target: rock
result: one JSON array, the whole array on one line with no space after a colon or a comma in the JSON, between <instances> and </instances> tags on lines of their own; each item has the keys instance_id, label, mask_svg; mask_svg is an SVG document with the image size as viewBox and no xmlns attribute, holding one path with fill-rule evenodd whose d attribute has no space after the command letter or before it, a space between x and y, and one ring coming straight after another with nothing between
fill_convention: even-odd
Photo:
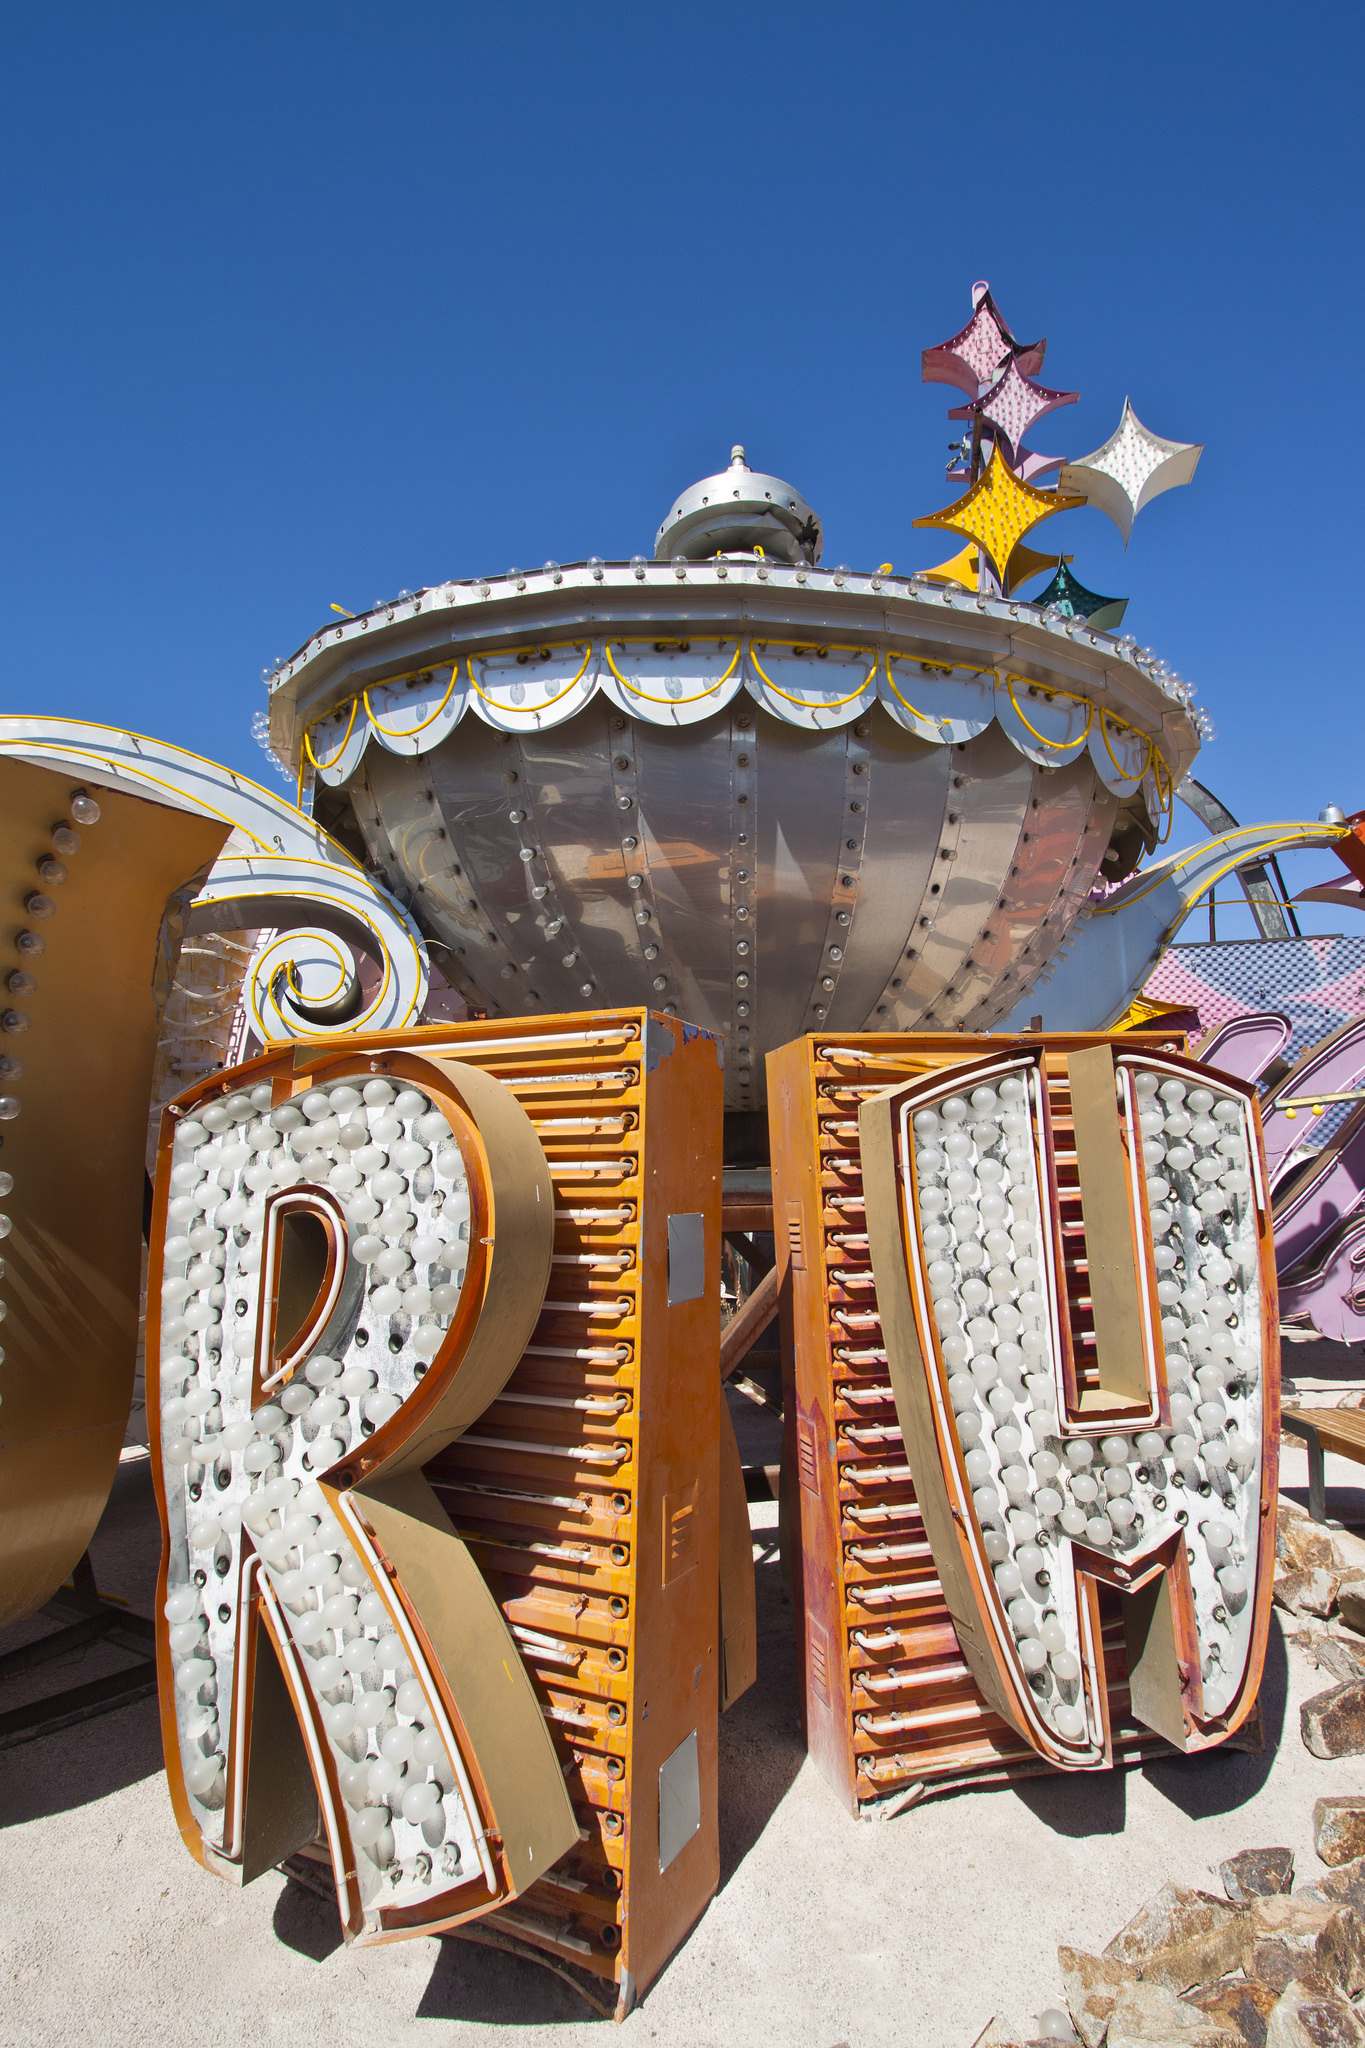
<instances>
[{"instance_id":1,"label":"rock","mask_svg":"<svg viewBox=\"0 0 1365 2048\"><path fill-rule=\"evenodd\" d=\"M1337 1569L1338 1560L1330 1532L1322 1525L1315 1522L1301 1510L1291 1510L1282 1500L1277 1518L1276 1541L1276 1558L1288 1573Z\"/></svg>"},{"instance_id":2,"label":"rock","mask_svg":"<svg viewBox=\"0 0 1365 2048\"><path fill-rule=\"evenodd\" d=\"M1339 1866L1365 1856L1365 1795L1340 1795L1319 1798L1314 1805L1314 1840L1317 1853L1323 1862L1331 1866Z\"/></svg>"},{"instance_id":3,"label":"rock","mask_svg":"<svg viewBox=\"0 0 1365 2048\"><path fill-rule=\"evenodd\" d=\"M1116 2002L1106 2039L1108 2048L1246 2048L1243 2035L1157 1983L1143 1981L1125 1988Z\"/></svg>"},{"instance_id":4,"label":"rock","mask_svg":"<svg viewBox=\"0 0 1365 2048\"><path fill-rule=\"evenodd\" d=\"M1361 2048L1365 2041L1365 2030L1348 2003L1328 1992L1296 1982L1289 1985L1275 2005L1267 2024L1266 2048Z\"/></svg>"},{"instance_id":5,"label":"rock","mask_svg":"<svg viewBox=\"0 0 1365 2048\"><path fill-rule=\"evenodd\" d=\"M1361 1944L1365 1928L1351 1908L1326 1900L1314 1900L1297 1895L1262 1898L1253 1902L1250 1912L1251 1945L1245 1972L1280 1993L1295 1979L1311 1980L1348 1994L1359 1988L1365 1951Z\"/></svg>"},{"instance_id":6,"label":"rock","mask_svg":"<svg viewBox=\"0 0 1365 2048\"><path fill-rule=\"evenodd\" d=\"M1319 1937L1316 1946L1317 1959L1313 1975L1315 1981L1321 1981L1353 1999L1358 1998L1365 1985L1365 1919L1351 1906L1338 1907L1332 1922Z\"/></svg>"},{"instance_id":7,"label":"rock","mask_svg":"<svg viewBox=\"0 0 1365 2048\"><path fill-rule=\"evenodd\" d=\"M1306 1895L1350 1906L1359 1912L1365 1913L1365 1856L1352 1862L1319 1874L1311 1887L1301 1889L1297 1896Z\"/></svg>"},{"instance_id":8,"label":"rock","mask_svg":"<svg viewBox=\"0 0 1365 2048\"><path fill-rule=\"evenodd\" d=\"M1286 1571L1275 1579L1273 1593L1275 1604L1293 1614L1329 1618L1334 1611L1340 1582L1336 1573L1319 1568Z\"/></svg>"},{"instance_id":9,"label":"rock","mask_svg":"<svg viewBox=\"0 0 1365 2048\"><path fill-rule=\"evenodd\" d=\"M1339 1611L1343 1622L1358 1633L1365 1634L1365 1577L1353 1577L1341 1581L1338 1590Z\"/></svg>"},{"instance_id":10,"label":"rock","mask_svg":"<svg viewBox=\"0 0 1365 2048\"><path fill-rule=\"evenodd\" d=\"M1187 1993L1187 2001L1231 2029L1247 2048L1264 2048L1268 2017L1280 1995L1268 1986L1236 1977Z\"/></svg>"},{"instance_id":11,"label":"rock","mask_svg":"<svg viewBox=\"0 0 1365 2048\"><path fill-rule=\"evenodd\" d=\"M1074 2024L1086 2048L1099 2048L1119 1993L1137 1981L1137 1971L1131 1964L1061 1946L1057 1952L1065 1997Z\"/></svg>"},{"instance_id":12,"label":"rock","mask_svg":"<svg viewBox=\"0 0 1365 2048\"><path fill-rule=\"evenodd\" d=\"M1316 1631L1304 1631L1291 1640L1311 1658L1318 1668L1325 1670L1338 1681L1347 1682L1365 1678L1365 1643L1356 1644L1340 1636Z\"/></svg>"},{"instance_id":13,"label":"rock","mask_svg":"<svg viewBox=\"0 0 1365 2048\"><path fill-rule=\"evenodd\" d=\"M1250 1938L1246 1908L1192 1888L1166 1884L1106 1947L1104 1958L1132 1965L1140 1976L1177 1992L1232 1974L1243 1965Z\"/></svg>"},{"instance_id":14,"label":"rock","mask_svg":"<svg viewBox=\"0 0 1365 2048\"><path fill-rule=\"evenodd\" d=\"M1301 1706L1301 1731L1303 1741L1312 1753L1322 1758L1334 1758L1365 1753L1365 1680L1339 1684L1309 1699Z\"/></svg>"},{"instance_id":15,"label":"rock","mask_svg":"<svg viewBox=\"0 0 1365 2048\"><path fill-rule=\"evenodd\" d=\"M1281 1992L1297 1979L1352 1996L1365 1985L1365 1923L1351 1906L1296 1895L1259 1898L1250 1907L1251 1948L1246 1965L1247 1976Z\"/></svg>"},{"instance_id":16,"label":"rock","mask_svg":"<svg viewBox=\"0 0 1365 2048\"><path fill-rule=\"evenodd\" d=\"M1365 1540L1351 1531L1314 1522L1305 1510L1281 1498L1277 1520L1276 1556L1284 1570L1321 1569L1333 1571L1341 1578L1365 1577Z\"/></svg>"},{"instance_id":17,"label":"rock","mask_svg":"<svg viewBox=\"0 0 1365 2048\"><path fill-rule=\"evenodd\" d=\"M1234 1903L1246 1903L1250 1898L1286 1893L1292 1890L1294 1870L1293 1852L1286 1847L1243 1850L1217 1866L1228 1897Z\"/></svg>"}]
</instances>

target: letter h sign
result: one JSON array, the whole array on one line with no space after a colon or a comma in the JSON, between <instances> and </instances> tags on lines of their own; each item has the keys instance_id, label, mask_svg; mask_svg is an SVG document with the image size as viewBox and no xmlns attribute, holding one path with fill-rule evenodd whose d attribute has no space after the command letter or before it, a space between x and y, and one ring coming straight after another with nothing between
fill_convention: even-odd
<instances>
[{"instance_id":1,"label":"letter h sign","mask_svg":"<svg viewBox=\"0 0 1365 2048\"><path fill-rule=\"evenodd\" d=\"M822 1254L789 1275L795 1429L809 1440L798 1459L808 1602L807 1701L815 1752L859 1802L894 1793L904 1781L978 1776L1033 1757L1058 1768L1103 1768L1145 1728L1185 1751L1224 1742L1253 1710L1264 1656L1273 1560L1267 1513L1275 1491L1279 1361L1266 1185L1253 1092L1151 1037L1008 1040L878 1039L784 1048L770 1066L776 1204L801 1211L802 1241Z\"/></svg>"}]
</instances>

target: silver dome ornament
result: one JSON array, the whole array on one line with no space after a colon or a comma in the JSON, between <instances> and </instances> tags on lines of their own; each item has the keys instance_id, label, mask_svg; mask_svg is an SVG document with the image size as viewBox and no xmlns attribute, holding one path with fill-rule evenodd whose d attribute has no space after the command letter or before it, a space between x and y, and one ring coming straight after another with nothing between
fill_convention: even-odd
<instances>
[{"instance_id":1,"label":"silver dome ornament","mask_svg":"<svg viewBox=\"0 0 1365 2048\"><path fill-rule=\"evenodd\" d=\"M703 561L725 553L762 553L764 558L792 565L818 563L823 543L822 525L810 506L793 486L776 476L751 470L742 444L734 445L728 469L700 480L680 495L656 534L655 559L661 561Z\"/></svg>"}]
</instances>

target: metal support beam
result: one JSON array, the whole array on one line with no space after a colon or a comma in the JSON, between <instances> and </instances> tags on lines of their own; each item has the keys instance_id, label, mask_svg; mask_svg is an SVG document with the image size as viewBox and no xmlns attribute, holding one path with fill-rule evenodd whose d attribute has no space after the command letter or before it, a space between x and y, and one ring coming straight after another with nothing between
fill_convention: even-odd
<instances>
[{"instance_id":1,"label":"metal support beam","mask_svg":"<svg viewBox=\"0 0 1365 2048\"><path fill-rule=\"evenodd\" d=\"M720 1353L720 1372L722 1381L727 1380L736 1370L774 1319L778 1311L779 1293L777 1268L772 1268L763 1278L722 1333Z\"/></svg>"}]
</instances>

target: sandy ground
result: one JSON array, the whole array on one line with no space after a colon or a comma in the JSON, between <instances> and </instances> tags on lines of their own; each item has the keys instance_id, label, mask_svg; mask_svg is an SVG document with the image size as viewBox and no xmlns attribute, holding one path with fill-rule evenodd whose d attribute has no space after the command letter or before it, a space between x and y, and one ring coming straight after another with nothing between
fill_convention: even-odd
<instances>
[{"instance_id":1,"label":"sandy ground","mask_svg":"<svg viewBox=\"0 0 1365 2048\"><path fill-rule=\"evenodd\" d=\"M799 1730L793 1621L775 1554L775 1508L754 1508L760 1611L760 1683L722 1724L722 1891L626 2027L627 2039L710 2048L745 2041L819 2048L967 2048L995 2012L1024 2017L1055 2001L1057 1942L1098 1949L1166 1878L1207 1885L1220 1858L1249 1845L1288 1844L1310 1874L1313 1797L1365 1789L1365 1761L1321 1763L1299 1741L1298 1702L1327 1682L1275 1629L1265 1687L1266 1749L939 1799L886 1824L848 1819L804 1760ZM238 1893L200 1872L179 1845L164 1788L152 1700L0 1753L0 2042L31 2044L232 2044L324 2038L338 2048L466 2048L500 2033L513 2048L604 2048L612 2033L557 1979L521 1961L458 1942L416 1941L390 1950L347 1952L329 1906L273 1873ZM156 1536L146 1464L125 1466L94 1549L101 1584L146 1612ZM23 1681L29 1694L95 1676L104 1653L86 1650ZM1329 1465L1332 1511L1365 1522L1361 1469ZM1286 1490L1305 1498L1302 1456L1289 1450ZM18 1682L0 1689L0 1708L24 1698ZM2 1651L33 1626L0 1637Z\"/></svg>"}]
</instances>

